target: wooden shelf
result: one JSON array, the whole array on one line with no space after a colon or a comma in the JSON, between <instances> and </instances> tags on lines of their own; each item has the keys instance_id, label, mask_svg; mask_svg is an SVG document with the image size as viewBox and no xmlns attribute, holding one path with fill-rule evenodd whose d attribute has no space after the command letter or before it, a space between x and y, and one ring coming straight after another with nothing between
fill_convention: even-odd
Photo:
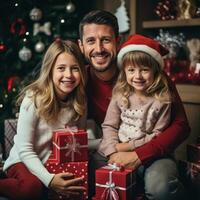
<instances>
[{"instance_id":1,"label":"wooden shelf","mask_svg":"<svg viewBox=\"0 0 200 200\"><path fill-rule=\"evenodd\" d=\"M196 26L200 26L200 18L195 18L195 19L179 20L159 20L147 21L143 21L142 25L144 29L145 28L166 28L175 27Z\"/></svg>"},{"instance_id":2,"label":"wooden shelf","mask_svg":"<svg viewBox=\"0 0 200 200\"><path fill-rule=\"evenodd\" d=\"M177 84L176 87L181 98L184 104L185 103L189 103L200 104L200 85L191 85L181 84Z\"/></svg>"}]
</instances>

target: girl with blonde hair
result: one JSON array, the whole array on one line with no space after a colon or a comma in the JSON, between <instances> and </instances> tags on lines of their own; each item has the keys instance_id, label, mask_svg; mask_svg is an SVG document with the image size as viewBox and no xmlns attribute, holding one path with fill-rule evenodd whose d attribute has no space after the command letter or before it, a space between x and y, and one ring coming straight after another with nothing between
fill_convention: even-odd
<instances>
[{"instance_id":1,"label":"girl with blonde hair","mask_svg":"<svg viewBox=\"0 0 200 200\"><path fill-rule=\"evenodd\" d=\"M86 128L86 108L85 85L85 69L81 53L76 43L69 41L55 40L49 47L44 57L39 77L22 91L17 103L21 103L16 136L14 138L14 145L10 152L10 154L4 165L4 171L6 172L7 178L0 180L0 195L13 199L21 200L26 199L32 200L44 198L45 188L51 188L56 192L65 195L78 195L86 189L80 185L83 181L83 177L74 178L74 174L68 173L50 174L44 166L44 165L51 153L52 136L53 130L70 126L76 126L80 128Z\"/></svg>"}]
</instances>

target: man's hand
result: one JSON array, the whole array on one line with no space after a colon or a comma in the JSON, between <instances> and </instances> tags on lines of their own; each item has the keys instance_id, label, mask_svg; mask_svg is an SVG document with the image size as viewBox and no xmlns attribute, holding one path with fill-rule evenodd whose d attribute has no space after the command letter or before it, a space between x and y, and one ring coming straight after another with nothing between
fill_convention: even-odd
<instances>
[{"instance_id":1,"label":"man's hand","mask_svg":"<svg viewBox=\"0 0 200 200\"><path fill-rule=\"evenodd\" d=\"M111 155L109 161L107 162L111 164L115 163L121 166L124 166L125 168L136 169L141 165L141 161L140 160L135 152L116 152L118 153L114 153Z\"/></svg>"},{"instance_id":2,"label":"man's hand","mask_svg":"<svg viewBox=\"0 0 200 200\"><path fill-rule=\"evenodd\" d=\"M80 185L83 183L83 179L82 177L76 178L74 178L74 175L70 173L58 173L60 174L56 174L52 180L49 185L49 187L58 193L69 197L72 196L77 196L84 192L86 189L82 186Z\"/></svg>"},{"instance_id":3,"label":"man's hand","mask_svg":"<svg viewBox=\"0 0 200 200\"><path fill-rule=\"evenodd\" d=\"M117 143L116 146L115 146L118 152L126 152L131 151L131 145L128 143Z\"/></svg>"}]
</instances>

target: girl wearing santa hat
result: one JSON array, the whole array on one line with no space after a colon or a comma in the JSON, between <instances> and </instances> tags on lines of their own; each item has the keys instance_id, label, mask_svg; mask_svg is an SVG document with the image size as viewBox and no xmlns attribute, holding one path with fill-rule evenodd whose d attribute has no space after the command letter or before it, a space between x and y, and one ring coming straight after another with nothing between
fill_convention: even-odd
<instances>
[{"instance_id":1,"label":"girl wearing santa hat","mask_svg":"<svg viewBox=\"0 0 200 200\"><path fill-rule=\"evenodd\" d=\"M107 111L105 119L102 125L103 133L103 139L99 148L99 153L105 156L109 156L111 161L111 155L116 152L123 152L132 151L136 148L143 145L156 137L169 125L170 119L172 97L170 95L167 81L163 72L164 62L162 57L168 53L168 50L156 41L150 38L145 37L141 35L131 35L122 46L118 54L118 64L121 69L119 77L113 91L113 95Z\"/></svg>"}]
</instances>

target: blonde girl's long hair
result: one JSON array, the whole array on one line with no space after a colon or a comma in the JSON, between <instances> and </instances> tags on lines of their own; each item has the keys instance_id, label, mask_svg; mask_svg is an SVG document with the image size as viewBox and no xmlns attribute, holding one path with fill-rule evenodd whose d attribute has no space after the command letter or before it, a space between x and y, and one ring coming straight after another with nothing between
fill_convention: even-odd
<instances>
[{"instance_id":1,"label":"blonde girl's long hair","mask_svg":"<svg viewBox=\"0 0 200 200\"><path fill-rule=\"evenodd\" d=\"M149 55L143 52L135 51L131 52L126 53L122 59L122 64L120 73L117 81L116 84L113 89L113 96L118 96L122 97L122 101L124 105L124 106L129 107L129 101L128 99L130 95L134 92L134 88L127 83L125 71L125 66L148 66L152 68L153 70L154 76L154 80L152 84L148 87L146 91L146 95L149 96L154 97L160 101L167 103L171 102L171 97L169 91L168 83L166 77L166 76L161 68L161 67L155 59Z\"/></svg>"},{"instance_id":2,"label":"blonde girl's long hair","mask_svg":"<svg viewBox=\"0 0 200 200\"><path fill-rule=\"evenodd\" d=\"M38 79L23 89L17 101L18 106L21 103L27 91L29 96L32 99L37 109L37 114L48 122L52 122L56 121L61 110L61 108L66 107L71 109L74 111L73 120L77 120L86 113L86 98L85 91L86 79L86 75L84 63L82 54L77 44L69 40L64 41L58 40L52 43L47 50L47 52L45 53L40 72ZM52 78L52 71L58 56L64 52L68 53L76 58L79 65L80 76L81 78L80 83L67 97L66 102L61 102L57 96L55 90Z\"/></svg>"}]
</instances>

